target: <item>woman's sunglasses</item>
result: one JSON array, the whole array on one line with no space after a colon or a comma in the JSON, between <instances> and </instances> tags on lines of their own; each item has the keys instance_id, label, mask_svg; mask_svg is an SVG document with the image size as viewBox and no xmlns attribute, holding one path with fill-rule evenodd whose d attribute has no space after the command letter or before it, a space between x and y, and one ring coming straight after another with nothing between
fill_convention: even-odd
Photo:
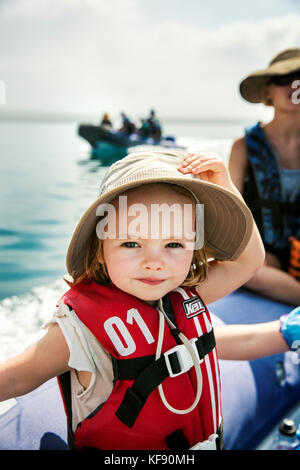
<instances>
[{"instance_id":1,"label":"woman's sunglasses","mask_svg":"<svg viewBox=\"0 0 300 470\"><path fill-rule=\"evenodd\" d=\"M276 86L286 86L296 80L300 80L300 70L289 74L284 75L280 75L272 76L269 81L269 83L271 83L275 85Z\"/></svg>"}]
</instances>

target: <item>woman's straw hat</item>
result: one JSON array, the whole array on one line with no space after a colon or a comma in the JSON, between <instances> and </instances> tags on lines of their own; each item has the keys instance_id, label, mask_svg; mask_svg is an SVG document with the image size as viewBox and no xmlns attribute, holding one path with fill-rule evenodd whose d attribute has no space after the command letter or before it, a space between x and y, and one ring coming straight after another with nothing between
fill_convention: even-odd
<instances>
[{"instance_id":1,"label":"woman's straw hat","mask_svg":"<svg viewBox=\"0 0 300 470\"><path fill-rule=\"evenodd\" d=\"M276 55L271 61L269 65L266 69L260 70L253 73L244 78L240 84L240 92L242 97L246 100L252 103L258 103L263 101L262 90L272 76L281 75L285 75L300 70L300 48L291 48L283 51Z\"/></svg>"},{"instance_id":2,"label":"woman's straw hat","mask_svg":"<svg viewBox=\"0 0 300 470\"><path fill-rule=\"evenodd\" d=\"M75 230L68 249L66 264L68 272L71 276L76 277L84 273L85 269L85 256L90 242L96 231L96 226L99 220L96 214L97 208L102 204L111 202L116 196L136 187L158 182L176 184L184 187L193 193L204 206L204 221L205 243L211 256L218 260L233 260L239 257L246 246L252 233L253 219L250 211L240 198L230 191L212 183L201 181L197 176L190 174L182 174L177 169L184 160L184 154L171 151L159 151L131 153L111 166L102 180L99 196L83 215Z\"/></svg>"}]
</instances>

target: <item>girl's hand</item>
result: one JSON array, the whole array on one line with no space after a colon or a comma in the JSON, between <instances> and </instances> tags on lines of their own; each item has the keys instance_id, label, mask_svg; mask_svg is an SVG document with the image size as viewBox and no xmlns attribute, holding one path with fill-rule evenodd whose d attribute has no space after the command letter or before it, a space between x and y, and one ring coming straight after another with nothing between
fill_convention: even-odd
<instances>
[{"instance_id":1,"label":"girl's hand","mask_svg":"<svg viewBox=\"0 0 300 470\"><path fill-rule=\"evenodd\" d=\"M190 153L186 155L186 156L180 167L178 169L181 173L186 174L191 173L198 176L201 180L216 184L232 191L236 189L233 184L228 170L226 165L223 159L216 154L212 153Z\"/></svg>"}]
</instances>

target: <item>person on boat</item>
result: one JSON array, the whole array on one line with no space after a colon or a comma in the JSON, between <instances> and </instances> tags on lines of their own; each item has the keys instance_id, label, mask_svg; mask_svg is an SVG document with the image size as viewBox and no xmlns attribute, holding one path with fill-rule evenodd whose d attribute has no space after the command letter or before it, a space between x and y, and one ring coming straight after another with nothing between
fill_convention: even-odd
<instances>
[{"instance_id":1,"label":"person on boat","mask_svg":"<svg viewBox=\"0 0 300 470\"><path fill-rule=\"evenodd\" d=\"M245 284L247 288L274 299L296 305L300 304L300 107L300 48L285 50L277 54L271 61L268 67L250 74L240 82L240 95L250 103L262 103L274 109L274 115L270 122L266 123L259 122L245 131L245 135L237 139L233 144L229 161L229 169L233 182L242 193L255 219L261 234L266 251L265 263L257 273Z\"/></svg>"},{"instance_id":2,"label":"person on boat","mask_svg":"<svg viewBox=\"0 0 300 470\"><path fill-rule=\"evenodd\" d=\"M134 124L124 112L121 113L122 122L122 126L119 130L119 131L124 133L124 134L128 135L132 134L135 130L135 126Z\"/></svg>"},{"instance_id":3,"label":"person on boat","mask_svg":"<svg viewBox=\"0 0 300 470\"><path fill-rule=\"evenodd\" d=\"M112 165L102 180L100 195L83 215L74 233L68 249L67 262L70 289L62 296L44 337L28 350L0 365L0 401L27 393L52 377L58 376L68 421L70 446L74 449L149 449L153 450L176 449L212 450L222 448L222 415L220 401L220 382L216 343L219 357L226 359L249 359L288 350L300 339L300 315L297 309L281 320L260 325L244 325L213 328L206 305L233 291L253 275L264 261L264 248L250 211L232 182L224 160L213 154L183 154L172 152L138 152L130 154ZM203 220L198 201L205 205L205 236L203 241ZM162 212L154 215L158 205ZM215 260L208 264L208 257Z\"/></svg>"},{"instance_id":4,"label":"person on boat","mask_svg":"<svg viewBox=\"0 0 300 470\"><path fill-rule=\"evenodd\" d=\"M108 113L104 113L100 123L100 126L108 130L111 130L113 127L113 125L110 117Z\"/></svg>"},{"instance_id":5,"label":"person on boat","mask_svg":"<svg viewBox=\"0 0 300 470\"><path fill-rule=\"evenodd\" d=\"M159 121L156 116L155 111L152 109L148 118L147 119L148 133L148 137L150 137L156 140L157 140L161 139L162 133L161 125Z\"/></svg>"},{"instance_id":6,"label":"person on boat","mask_svg":"<svg viewBox=\"0 0 300 470\"><path fill-rule=\"evenodd\" d=\"M148 138L149 136L149 127L148 120L143 118L141 120L141 125L138 130L138 134L145 138Z\"/></svg>"}]
</instances>

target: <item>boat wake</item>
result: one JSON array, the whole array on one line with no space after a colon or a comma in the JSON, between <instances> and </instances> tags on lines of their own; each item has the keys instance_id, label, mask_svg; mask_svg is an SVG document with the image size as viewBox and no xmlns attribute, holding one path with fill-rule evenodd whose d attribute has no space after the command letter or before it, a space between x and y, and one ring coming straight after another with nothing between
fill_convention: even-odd
<instances>
[{"instance_id":1,"label":"boat wake","mask_svg":"<svg viewBox=\"0 0 300 470\"><path fill-rule=\"evenodd\" d=\"M35 287L29 293L18 296L14 296L3 299L0 303L1 345L0 350L0 362L20 353L33 344L45 334L45 330L42 329L43 325L50 319L57 303L62 294L68 289L67 285L61 278L50 285Z\"/></svg>"}]
</instances>

